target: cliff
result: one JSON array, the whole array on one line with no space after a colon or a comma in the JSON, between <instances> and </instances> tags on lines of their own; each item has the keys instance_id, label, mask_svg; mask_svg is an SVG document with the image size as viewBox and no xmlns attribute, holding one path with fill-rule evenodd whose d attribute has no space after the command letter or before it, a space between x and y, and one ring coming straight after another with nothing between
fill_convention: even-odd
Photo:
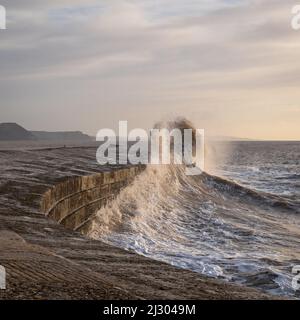
<instances>
[{"instance_id":1,"label":"cliff","mask_svg":"<svg viewBox=\"0 0 300 320\"><path fill-rule=\"evenodd\" d=\"M43 141L78 141L83 142L92 141L92 138L86 134L85 134L80 131L64 131L58 132L36 131L29 131L24 128L16 123L0 123L0 141L26 141L30 140Z\"/></svg>"},{"instance_id":2,"label":"cliff","mask_svg":"<svg viewBox=\"0 0 300 320\"><path fill-rule=\"evenodd\" d=\"M36 137L30 132L19 125L15 123L1 123L0 126L0 141L4 141L29 140L36 140Z\"/></svg>"}]
</instances>

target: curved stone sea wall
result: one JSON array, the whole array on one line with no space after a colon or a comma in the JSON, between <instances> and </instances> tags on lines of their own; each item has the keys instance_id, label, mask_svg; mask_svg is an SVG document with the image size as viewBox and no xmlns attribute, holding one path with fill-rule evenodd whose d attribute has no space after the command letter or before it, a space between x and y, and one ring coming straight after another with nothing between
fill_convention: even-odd
<instances>
[{"instance_id":1,"label":"curved stone sea wall","mask_svg":"<svg viewBox=\"0 0 300 320\"><path fill-rule=\"evenodd\" d=\"M121 189L127 186L145 168L142 166L136 166L134 167L98 173L90 176L72 177L65 181L53 187L44 194L41 204L42 211L45 215L61 224L68 229L80 232L86 234L94 215L101 207L105 205L119 193Z\"/></svg>"},{"instance_id":2,"label":"curved stone sea wall","mask_svg":"<svg viewBox=\"0 0 300 320\"><path fill-rule=\"evenodd\" d=\"M78 300L91 299L95 300L138 299L148 300L161 299L175 300L218 299L273 299L274 297L260 292L252 288L228 283L170 265L84 236L78 232L71 231L76 229L84 233L96 210L112 198L108 197L119 193L121 188L131 182L143 168L118 169L113 167L100 167L95 161L95 147L37 148L33 146L16 150L5 145L0 153L0 263L6 270L6 290L0 290L0 299L35 300ZM113 172L98 173L100 170L113 170ZM41 200L43 210L50 218L41 213ZM71 230L66 229L63 225L67 225ZM61 226L55 220L61 221ZM85 176L80 179L78 175Z\"/></svg>"}]
</instances>

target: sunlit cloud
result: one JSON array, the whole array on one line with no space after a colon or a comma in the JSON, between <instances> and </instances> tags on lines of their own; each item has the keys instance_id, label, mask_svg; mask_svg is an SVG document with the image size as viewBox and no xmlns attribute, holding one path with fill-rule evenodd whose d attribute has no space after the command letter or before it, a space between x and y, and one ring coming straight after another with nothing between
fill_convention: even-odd
<instances>
[{"instance_id":1,"label":"sunlit cloud","mask_svg":"<svg viewBox=\"0 0 300 320\"><path fill-rule=\"evenodd\" d=\"M8 30L0 34L0 73L1 119L19 121L34 129L41 129L46 126L50 129L64 129L65 123L59 120L51 124L42 117L33 119L32 115L43 110L46 114L75 110L69 129L77 128L92 133L98 130L100 126L112 126L120 119L132 118L132 126L147 127L160 118L184 113L188 117L192 117L198 126L205 126L210 131L218 134L268 138L278 138L280 133L274 131L274 123L280 124L283 116L291 123L291 128L285 132L285 138L300 138L300 131L294 119L300 97L298 88L300 84L299 66L300 34L291 29L290 25L292 1L266 0L241 1L217 0L212 1L146 0L85 1L81 0L29 1L24 2L10 0L3 3L8 9ZM244 122L253 118L252 114L262 118L251 131ZM262 112L262 106L269 112Z\"/></svg>"}]
</instances>

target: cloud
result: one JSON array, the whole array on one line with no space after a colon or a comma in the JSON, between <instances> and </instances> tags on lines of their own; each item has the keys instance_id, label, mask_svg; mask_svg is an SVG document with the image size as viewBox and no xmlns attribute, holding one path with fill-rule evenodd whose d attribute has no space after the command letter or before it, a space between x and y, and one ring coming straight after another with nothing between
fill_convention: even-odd
<instances>
[{"instance_id":1,"label":"cloud","mask_svg":"<svg viewBox=\"0 0 300 320\"><path fill-rule=\"evenodd\" d=\"M145 72L156 71L156 66L161 66L169 68L171 73L176 72L208 71L241 70L251 67L256 67L261 63L273 64L286 57L285 47L293 44L297 35L292 32L288 23L288 17L284 14L289 7L273 0L273 5L265 2L255 1L252 6L231 8L224 9L196 17L172 18L167 17L156 22L147 19L147 15L144 9L146 5L139 5L135 2L117 1L101 10L98 14L84 16L73 8L73 17L64 21L53 19L49 15L49 9L54 10L56 3L60 8L64 5L70 5L71 1L59 1L45 2L43 7L32 0L27 8L47 8L36 15L12 1L12 7L20 8L19 20L15 18L17 26L7 33L0 45L4 63L2 77L26 73L30 77L31 72L35 77L38 72L51 74L46 70L60 68L65 62L68 67L74 60L74 67L70 75L74 75L74 69L83 69L84 59L89 70L93 61L101 67L97 60L108 61L110 56L127 56L131 54L137 58L137 66L143 59L145 63ZM87 1L76 1L80 9L83 4L87 5ZM142 58L152 56L153 65L149 66L149 59ZM22 56L27 63L21 66ZM276 48L276 57L273 56ZM92 0L88 5L93 5ZM81 75L81 71L76 74Z\"/></svg>"},{"instance_id":2,"label":"cloud","mask_svg":"<svg viewBox=\"0 0 300 320\"><path fill-rule=\"evenodd\" d=\"M235 121L236 106L248 100L259 109L261 101L253 101L253 93L272 104L279 100L275 97L281 89L288 104L299 98L295 88L300 85L299 36L290 26L292 1L267 0L239 1L216 0L212 1L146 0L85 1L79 0L26 1L26 5L21 1L10 0L2 3L7 6L9 19L8 30L0 34L0 84L7 83L0 88L0 95L6 99L3 103L15 109L25 101L31 113L37 109L44 94L43 109L51 108L46 90L63 84L75 93L74 106L78 103L79 88L92 113L98 114L102 101L121 114L126 109L139 115L150 114L149 121L155 116L184 111L192 115L196 114L200 103L206 102L206 106L201 106L199 113L207 114L209 108L215 109L222 103ZM57 89L60 99L72 103L72 97ZM13 96L7 90L8 86L20 91ZM31 95L24 97L24 87ZM36 93L37 81L42 89ZM96 86L102 86L105 90L97 90ZM79 125L81 117L73 122ZM277 90L271 100L272 90ZM143 125L149 123L141 119ZM109 115L112 122L113 116Z\"/></svg>"}]
</instances>

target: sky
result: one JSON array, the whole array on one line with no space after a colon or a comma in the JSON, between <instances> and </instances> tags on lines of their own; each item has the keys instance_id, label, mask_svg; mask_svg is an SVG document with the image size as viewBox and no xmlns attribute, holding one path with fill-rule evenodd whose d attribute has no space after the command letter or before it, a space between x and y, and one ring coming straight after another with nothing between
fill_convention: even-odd
<instances>
[{"instance_id":1,"label":"sky","mask_svg":"<svg viewBox=\"0 0 300 320\"><path fill-rule=\"evenodd\" d=\"M0 122L16 122L28 129L35 130L80 130L93 135L101 128L118 129L118 120L128 120L129 128L151 128L155 122L183 116L192 121L197 128L204 128L209 135L274 140L300 140L300 32L291 28L291 10L298 0L106 0L0 0L0 4L7 8L7 30L0 30Z\"/></svg>"}]
</instances>

